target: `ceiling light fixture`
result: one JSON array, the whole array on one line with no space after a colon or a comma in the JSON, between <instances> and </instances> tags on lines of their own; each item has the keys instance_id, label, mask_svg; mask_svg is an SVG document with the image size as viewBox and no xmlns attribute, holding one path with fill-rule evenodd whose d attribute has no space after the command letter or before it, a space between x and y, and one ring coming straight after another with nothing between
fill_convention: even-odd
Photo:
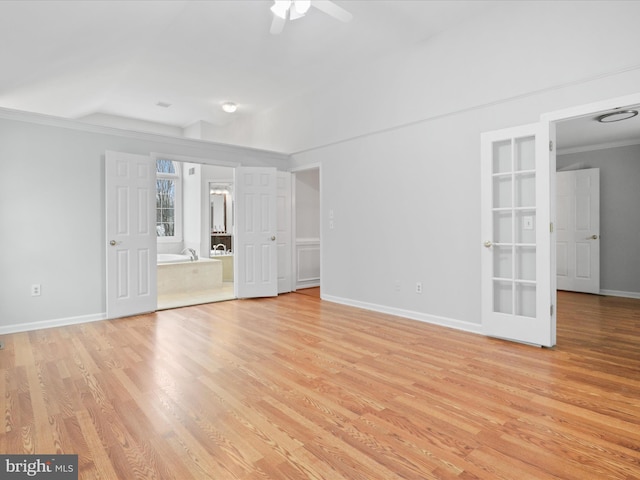
<instances>
[{"instance_id":1,"label":"ceiling light fixture","mask_svg":"<svg viewBox=\"0 0 640 480\"><path fill-rule=\"evenodd\" d=\"M229 113L233 113L237 110L237 106L235 103L231 102L226 102L222 104L222 108L224 112Z\"/></svg>"},{"instance_id":2,"label":"ceiling light fixture","mask_svg":"<svg viewBox=\"0 0 640 480\"><path fill-rule=\"evenodd\" d=\"M295 20L304 17L310 9L312 7L342 22L348 22L352 20L353 15L330 0L273 0L273 4L270 8L273 14L272 23L270 29L270 34L278 34L282 32L287 20Z\"/></svg>"},{"instance_id":3,"label":"ceiling light fixture","mask_svg":"<svg viewBox=\"0 0 640 480\"><path fill-rule=\"evenodd\" d=\"M602 115L597 117L597 121L601 123L609 123L621 121L629 119L634 117L638 115L638 111L634 110L620 110L616 111Z\"/></svg>"},{"instance_id":4,"label":"ceiling light fixture","mask_svg":"<svg viewBox=\"0 0 640 480\"><path fill-rule=\"evenodd\" d=\"M171 104L167 102L159 101L155 105L163 108L168 108L173 104Z\"/></svg>"},{"instance_id":5,"label":"ceiling light fixture","mask_svg":"<svg viewBox=\"0 0 640 480\"><path fill-rule=\"evenodd\" d=\"M271 11L277 16L282 19L286 19L288 13L290 21L304 16L311 7L311 0L274 0L274 4L271 8Z\"/></svg>"}]
</instances>

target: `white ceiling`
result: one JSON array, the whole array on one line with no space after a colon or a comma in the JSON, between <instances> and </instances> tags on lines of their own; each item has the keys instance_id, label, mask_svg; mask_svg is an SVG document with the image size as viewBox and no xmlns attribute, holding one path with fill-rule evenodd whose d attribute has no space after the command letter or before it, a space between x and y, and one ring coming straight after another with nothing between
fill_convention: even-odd
<instances>
[{"instance_id":1,"label":"white ceiling","mask_svg":"<svg viewBox=\"0 0 640 480\"><path fill-rule=\"evenodd\" d=\"M234 101L240 106L236 115L247 115L271 108L288 99L344 75L359 64L427 40L439 32L505 4L501 1L369 0L338 0L334 1L354 15L354 21L344 24L313 8L302 19L287 23L282 34L276 36L269 34L272 0L144 1L93 0L77 1L4 1L0 2L0 107L78 119L98 112L182 127L201 120L220 125L232 118L218 108L224 101ZM559 125L559 147L572 148L583 142L592 143L604 130L595 122L576 120ZM617 135L615 141L630 137L619 130L632 122L607 125L607 135ZM168 109L157 106L158 101L172 104ZM638 127L631 134L638 136Z\"/></svg>"},{"instance_id":2,"label":"white ceiling","mask_svg":"<svg viewBox=\"0 0 640 480\"><path fill-rule=\"evenodd\" d=\"M233 101L239 105L239 114L254 113L271 107L314 86L346 74L354 65L402 49L495 6L495 1L429 1L339 0L335 2L353 14L354 20L348 24L342 23L314 8L303 18L287 24L281 35L269 34L272 17L270 0L142 1L28 1L0 1L0 61L0 106L72 118L77 118L100 112L184 127L198 120L220 123L229 117L218 109L223 101ZM171 108L157 107L158 102L171 103Z\"/></svg>"}]
</instances>

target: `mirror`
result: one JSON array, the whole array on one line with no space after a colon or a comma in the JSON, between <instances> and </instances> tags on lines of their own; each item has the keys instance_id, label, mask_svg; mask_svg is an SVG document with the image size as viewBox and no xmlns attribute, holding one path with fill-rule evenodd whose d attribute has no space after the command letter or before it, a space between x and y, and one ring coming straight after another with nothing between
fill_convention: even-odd
<instances>
[{"instance_id":1,"label":"mirror","mask_svg":"<svg viewBox=\"0 0 640 480\"><path fill-rule=\"evenodd\" d=\"M227 184L210 184L210 226L212 234L232 234L233 221L232 216L231 185Z\"/></svg>"}]
</instances>

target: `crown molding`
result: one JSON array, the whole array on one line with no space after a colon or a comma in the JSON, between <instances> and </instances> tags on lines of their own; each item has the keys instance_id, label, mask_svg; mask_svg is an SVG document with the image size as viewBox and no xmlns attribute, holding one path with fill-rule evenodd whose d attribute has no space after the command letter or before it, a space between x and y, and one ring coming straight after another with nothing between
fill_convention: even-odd
<instances>
[{"instance_id":1,"label":"crown molding","mask_svg":"<svg viewBox=\"0 0 640 480\"><path fill-rule=\"evenodd\" d=\"M176 146L203 148L209 150L215 155L216 153L226 156L232 155L240 158L244 157L271 161L286 162L290 161L290 155L278 152L220 143L204 140L179 137L154 133L122 129L114 127L90 124L77 120L31 112L9 109L0 107L0 119L6 119L40 125L69 129L86 132L139 140L169 143Z\"/></svg>"},{"instance_id":2,"label":"crown molding","mask_svg":"<svg viewBox=\"0 0 640 480\"><path fill-rule=\"evenodd\" d=\"M640 138L629 140L596 144L569 148L561 148L557 150L557 155L564 155L588 152L588 151L592 151L616 148L629 146L640 145Z\"/></svg>"}]
</instances>

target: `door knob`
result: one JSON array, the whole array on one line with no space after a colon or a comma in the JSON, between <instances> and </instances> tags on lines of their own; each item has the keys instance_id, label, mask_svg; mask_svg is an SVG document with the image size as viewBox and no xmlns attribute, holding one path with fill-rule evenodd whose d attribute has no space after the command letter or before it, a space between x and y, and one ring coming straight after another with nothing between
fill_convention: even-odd
<instances>
[{"instance_id":1,"label":"door knob","mask_svg":"<svg viewBox=\"0 0 640 480\"><path fill-rule=\"evenodd\" d=\"M276 236L271 236L271 241L275 241L276 240Z\"/></svg>"},{"instance_id":2,"label":"door knob","mask_svg":"<svg viewBox=\"0 0 640 480\"><path fill-rule=\"evenodd\" d=\"M598 239L598 235L595 234L591 236L586 239L590 239L594 240Z\"/></svg>"},{"instance_id":3,"label":"door knob","mask_svg":"<svg viewBox=\"0 0 640 480\"><path fill-rule=\"evenodd\" d=\"M484 242L484 246L487 248L489 248L493 245L491 241L488 240Z\"/></svg>"},{"instance_id":4,"label":"door knob","mask_svg":"<svg viewBox=\"0 0 640 480\"><path fill-rule=\"evenodd\" d=\"M118 243L114 240L112 240L108 243L112 246L114 246Z\"/></svg>"}]
</instances>

